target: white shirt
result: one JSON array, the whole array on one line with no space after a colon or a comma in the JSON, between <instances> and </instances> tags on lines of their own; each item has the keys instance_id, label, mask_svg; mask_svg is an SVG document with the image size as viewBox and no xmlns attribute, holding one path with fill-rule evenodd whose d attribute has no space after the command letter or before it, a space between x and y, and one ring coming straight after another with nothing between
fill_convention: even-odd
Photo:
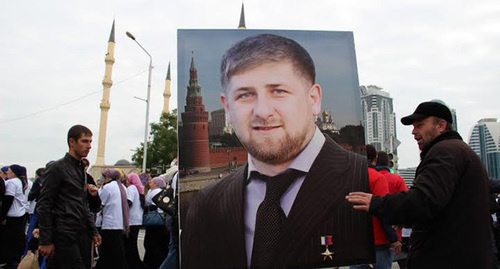
<instances>
[{"instance_id":1,"label":"white shirt","mask_svg":"<svg viewBox=\"0 0 500 269\"><path fill-rule=\"evenodd\" d=\"M102 226L101 226L103 230L120 230L124 229L123 215L122 210L122 201L120 187L118 181L112 181L107 184L99 191L99 195L103 206L102 213Z\"/></svg>"},{"instance_id":2,"label":"white shirt","mask_svg":"<svg viewBox=\"0 0 500 269\"><path fill-rule=\"evenodd\" d=\"M152 200L153 197L157 194L163 190L160 188L156 188L156 189L148 191L148 192L145 198L145 202L147 206L154 205L156 206ZM159 213L163 213L163 211L159 208L157 208L157 210Z\"/></svg>"},{"instance_id":3,"label":"white shirt","mask_svg":"<svg viewBox=\"0 0 500 269\"><path fill-rule=\"evenodd\" d=\"M143 211L142 206L141 208L140 196L139 192L136 186L132 185L130 185L127 189L127 194L128 200L132 202L132 205L129 210L129 225L131 226L142 225Z\"/></svg>"},{"instance_id":4,"label":"white shirt","mask_svg":"<svg viewBox=\"0 0 500 269\"><path fill-rule=\"evenodd\" d=\"M23 191L22 183L20 179L16 177L16 178L9 179L5 181L5 196L13 196L14 198L13 202L7 214L8 217L20 217L25 215L26 209L25 205L26 201L25 195Z\"/></svg>"},{"instance_id":5,"label":"white shirt","mask_svg":"<svg viewBox=\"0 0 500 269\"><path fill-rule=\"evenodd\" d=\"M95 223L96 227L100 227L98 228L102 227L102 221L103 217L102 214L102 210L101 210L97 213L96 214L96 218ZM99 191L100 193L100 190Z\"/></svg>"}]
</instances>

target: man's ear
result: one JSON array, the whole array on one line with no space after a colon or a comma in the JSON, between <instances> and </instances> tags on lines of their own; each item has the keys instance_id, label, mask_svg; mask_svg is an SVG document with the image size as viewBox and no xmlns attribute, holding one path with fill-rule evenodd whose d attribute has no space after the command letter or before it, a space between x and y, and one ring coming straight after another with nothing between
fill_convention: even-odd
<instances>
[{"instance_id":1,"label":"man's ear","mask_svg":"<svg viewBox=\"0 0 500 269\"><path fill-rule=\"evenodd\" d=\"M223 106L225 111L226 121L229 123L231 123L231 120L229 112L229 107L228 100L227 96L223 93L221 93L220 98L220 100Z\"/></svg>"},{"instance_id":2,"label":"man's ear","mask_svg":"<svg viewBox=\"0 0 500 269\"><path fill-rule=\"evenodd\" d=\"M74 139L75 138L69 138L69 144L70 148L73 148L75 146L76 142Z\"/></svg>"},{"instance_id":3,"label":"man's ear","mask_svg":"<svg viewBox=\"0 0 500 269\"><path fill-rule=\"evenodd\" d=\"M447 125L448 124L450 124L445 120L441 119L441 121L440 119L437 125L438 130L440 133L441 134L445 132Z\"/></svg>"},{"instance_id":4,"label":"man's ear","mask_svg":"<svg viewBox=\"0 0 500 269\"><path fill-rule=\"evenodd\" d=\"M321 112L322 91L321 85L317 84L313 84L309 90L309 94L308 96L311 102L311 106L313 115L316 116L320 114Z\"/></svg>"}]
</instances>

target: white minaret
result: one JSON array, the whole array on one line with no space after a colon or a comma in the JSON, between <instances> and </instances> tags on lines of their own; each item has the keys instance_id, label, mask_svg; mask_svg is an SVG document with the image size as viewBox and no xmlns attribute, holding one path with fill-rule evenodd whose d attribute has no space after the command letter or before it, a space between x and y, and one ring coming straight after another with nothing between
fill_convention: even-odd
<instances>
[{"instance_id":1,"label":"white minaret","mask_svg":"<svg viewBox=\"0 0 500 269\"><path fill-rule=\"evenodd\" d=\"M165 89L163 95L164 96L164 100L163 113L169 113L169 102L171 95L171 86L170 67L170 62L169 62L166 79L165 85Z\"/></svg>"},{"instance_id":2,"label":"white minaret","mask_svg":"<svg viewBox=\"0 0 500 269\"><path fill-rule=\"evenodd\" d=\"M105 165L105 149L107 128L108 112L110 108L110 90L113 83L112 78L112 71L113 65L115 61L114 55L115 41L114 34L115 22L113 19L113 23L108 43L108 48L107 53L105 59L105 74L104 78L102 82L103 88L103 96L100 105L101 112L98 144L97 159L95 165L97 166L101 166Z\"/></svg>"}]
</instances>

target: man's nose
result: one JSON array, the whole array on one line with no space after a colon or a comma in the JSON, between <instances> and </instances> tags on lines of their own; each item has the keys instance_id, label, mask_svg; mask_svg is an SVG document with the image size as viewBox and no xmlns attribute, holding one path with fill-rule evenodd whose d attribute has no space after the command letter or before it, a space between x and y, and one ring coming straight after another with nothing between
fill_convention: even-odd
<instances>
[{"instance_id":1,"label":"man's nose","mask_svg":"<svg viewBox=\"0 0 500 269\"><path fill-rule=\"evenodd\" d=\"M257 98L254 104L253 115L263 119L267 119L268 118L274 114L274 110L273 103L271 99L265 95L260 94Z\"/></svg>"},{"instance_id":2,"label":"man's nose","mask_svg":"<svg viewBox=\"0 0 500 269\"><path fill-rule=\"evenodd\" d=\"M412 132L412 136L413 135L417 134L417 131L415 126L412 130L411 134Z\"/></svg>"}]
</instances>

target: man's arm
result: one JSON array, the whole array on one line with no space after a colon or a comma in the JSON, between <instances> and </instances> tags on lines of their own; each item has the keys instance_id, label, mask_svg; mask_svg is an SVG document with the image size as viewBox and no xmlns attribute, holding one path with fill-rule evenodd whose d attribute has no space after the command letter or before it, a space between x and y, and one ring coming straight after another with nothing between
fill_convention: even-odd
<instances>
[{"instance_id":1,"label":"man's arm","mask_svg":"<svg viewBox=\"0 0 500 269\"><path fill-rule=\"evenodd\" d=\"M95 185L89 184L87 186L87 199L89 206L90 211L94 213L96 213L100 211L102 202L99 195L98 190L98 189Z\"/></svg>"},{"instance_id":2,"label":"man's arm","mask_svg":"<svg viewBox=\"0 0 500 269\"><path fill-rule=\"evenodd\" d=\"M0 213L0 221L2 221L6 219L6 216L9 210L12 205L15 197L9 194L4 196L2 205ZM1 226L1 222L0 224Z\"/></svg>"},{"instance_id":3,"label":"man's arm","mask_svg":"<svg viewBox=\"0 0 500 269\"><path fill-rule=\"evenodd\" d=\"M489 192L492 193L500 193L500 179L489 178Z\"/></svg>"},{"instance_id":4,"label":"man's arm","mask_svg":"<svg viewBox=\"0 0 500 269\"><path fill-rule=\"evenodd\" d=\"M391 224L408 224L430 220L436 216L449 202L454 192L457 183L459 179L459 174L457 168L461 168L456 163L455 153L447 149L436 149L420 164L424 167L418 176L415 180L415 185L407 192L402 192L388 195L384 197L370 195L358 192L349 194L346 198L350 202L354 204L354 209L359 210L369 211L379 217L384 223Z\"/></svg>"},{"instance_id":5,"label":"man's arm","mask_svg":"<svg viewBox=\"0 0 500 269\"><path fill-rule=\"evenodd\" d=\"M52 211L57 198L60 187L63 181L63 175L58 164L52 164L47 170L45 175L37 205L37 210L39 217L40 240L39 238L40 245L53 245L52 239L53 229L52 225L53 223L53 216Z\"/></svg>"}]
</instances>

